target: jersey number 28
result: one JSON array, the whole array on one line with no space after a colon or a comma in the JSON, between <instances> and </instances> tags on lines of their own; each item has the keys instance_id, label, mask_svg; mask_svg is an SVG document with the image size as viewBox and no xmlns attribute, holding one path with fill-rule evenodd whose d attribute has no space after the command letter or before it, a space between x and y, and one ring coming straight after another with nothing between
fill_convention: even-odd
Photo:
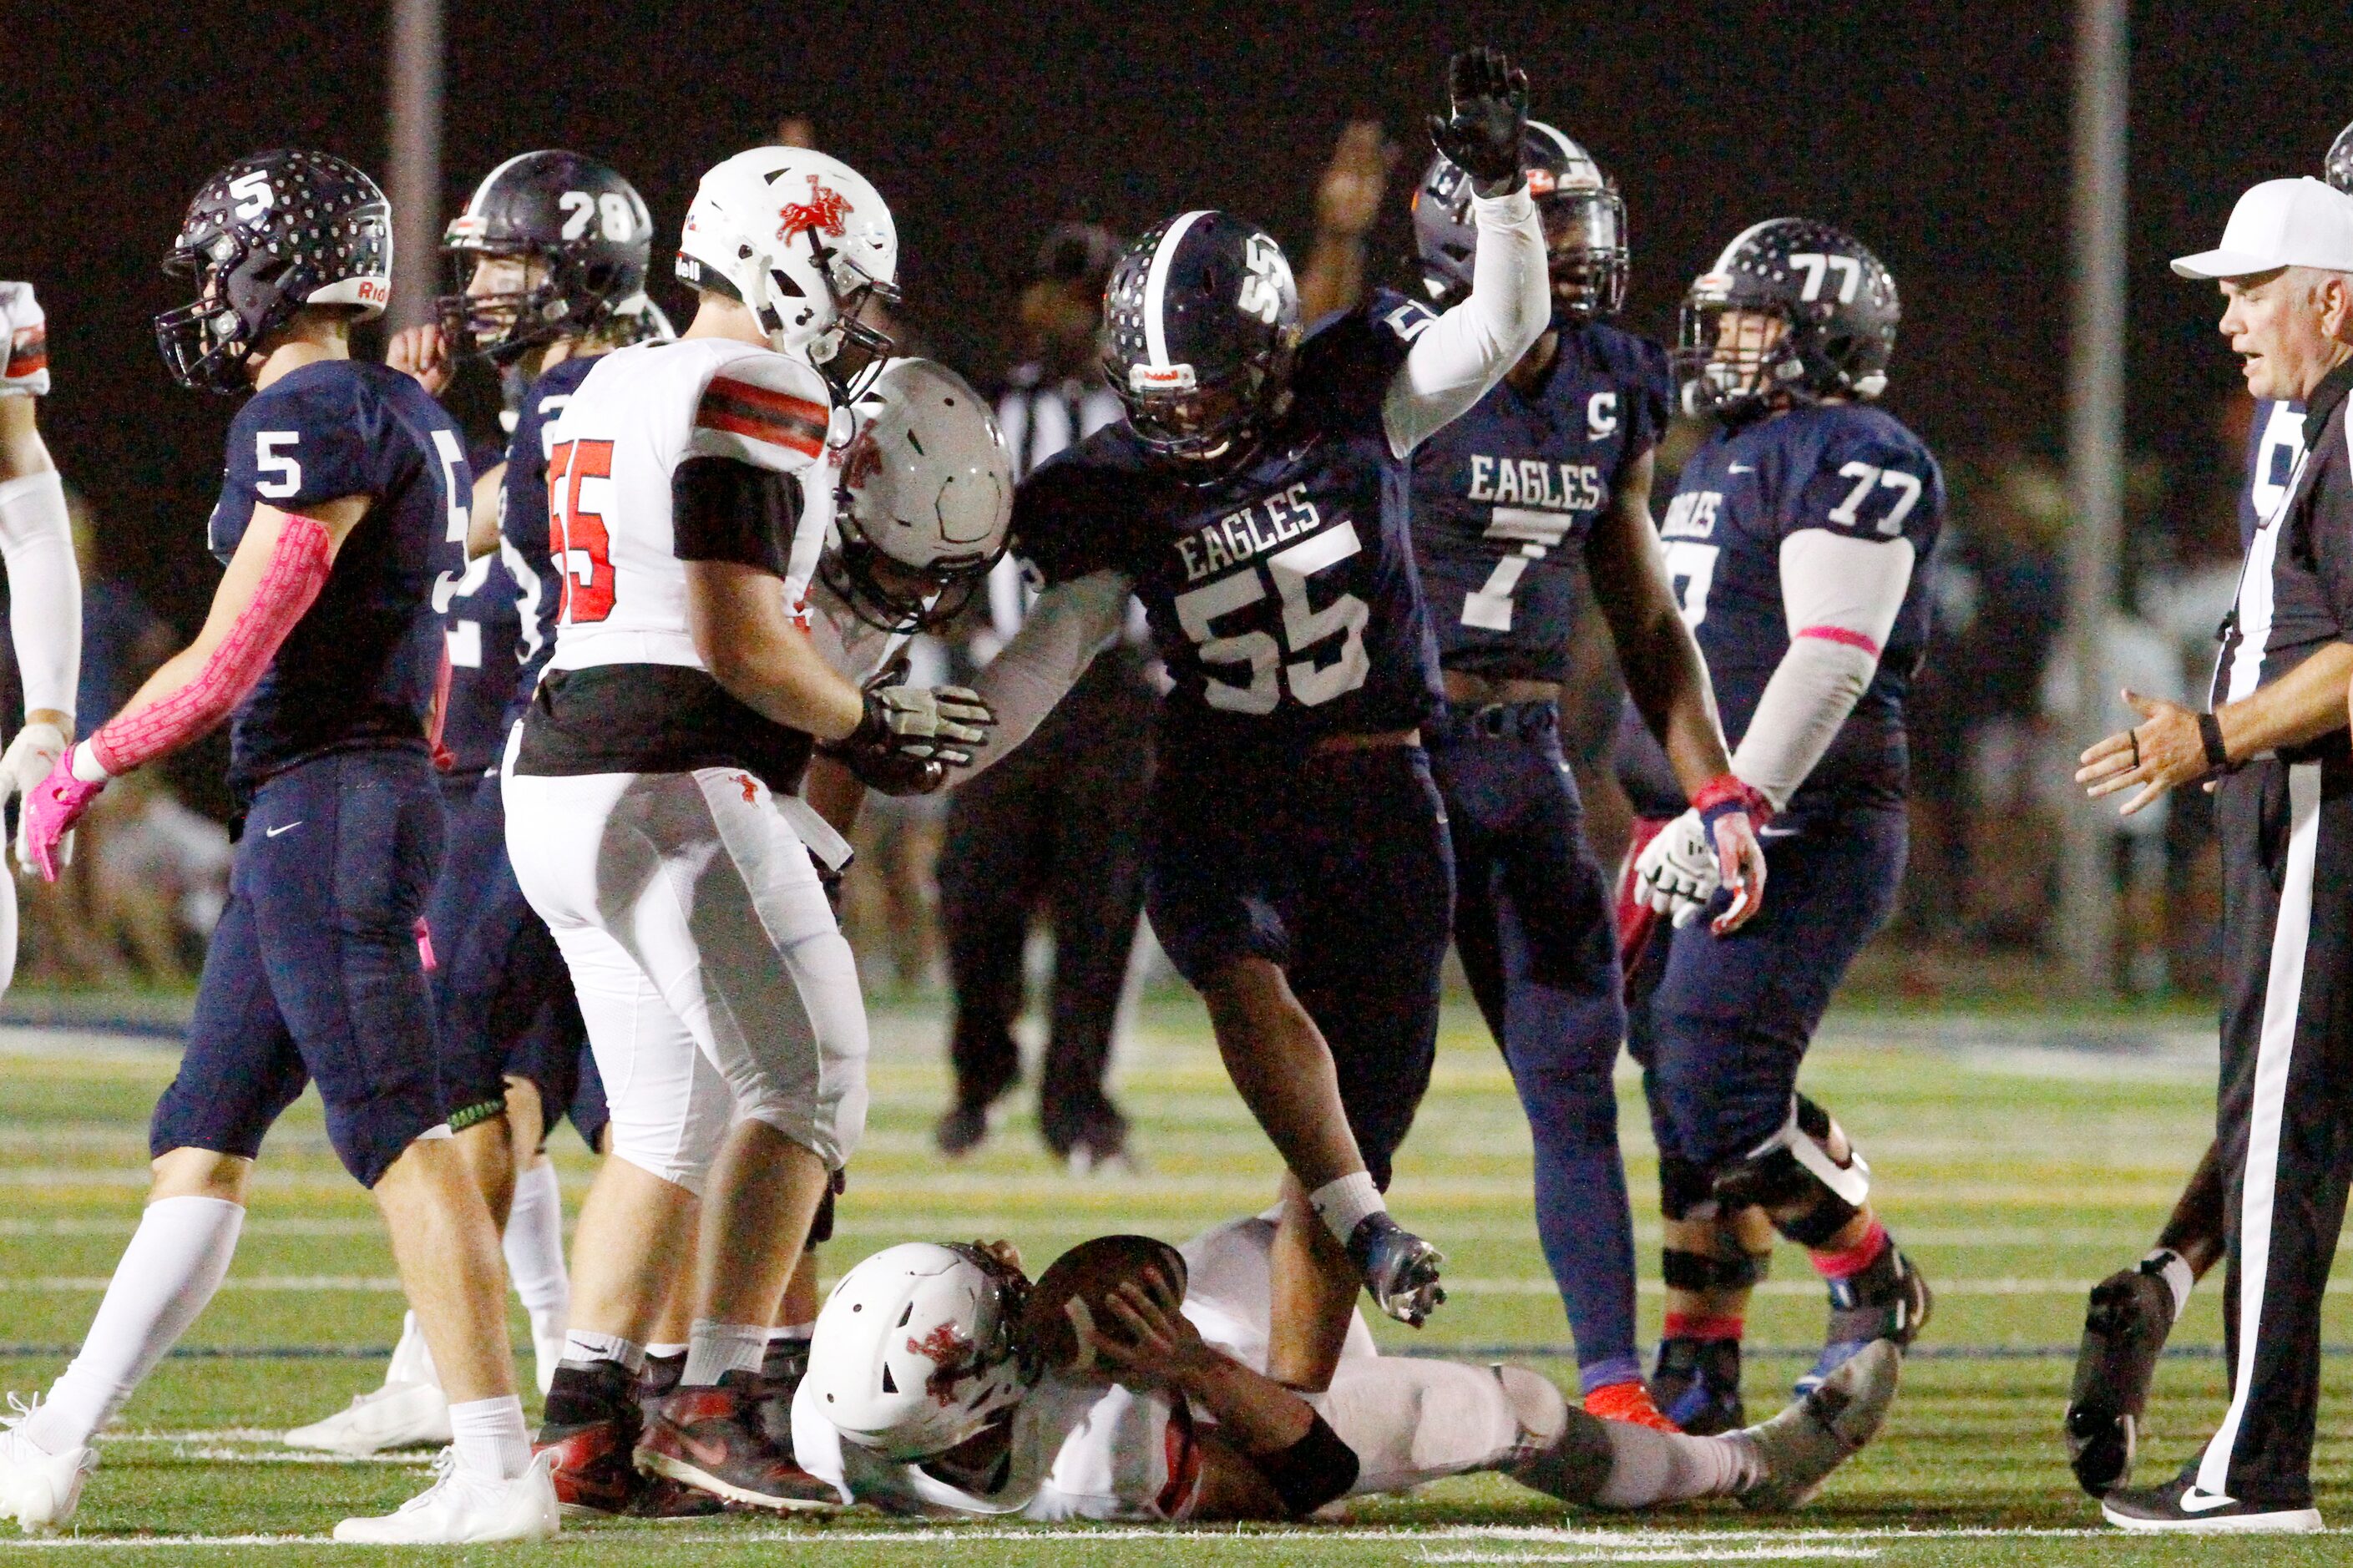
<instances>
[{"instance_id":1,"label":"jersey number 28","mask_svg":"<svg viewBox=\"0 0 2353 1568\"><path fill-rule=\"evenodd\" d=\"M550 455L548 471L551 554L560 569L562 586L561 619L568 624L599 622L610 616L615 603L615 575L609 554L609 534L600 512L581 506L581 489L586 479L610 479L613 445L610 440L580 440L557 443Z\"/></svg>"}]
</instances>

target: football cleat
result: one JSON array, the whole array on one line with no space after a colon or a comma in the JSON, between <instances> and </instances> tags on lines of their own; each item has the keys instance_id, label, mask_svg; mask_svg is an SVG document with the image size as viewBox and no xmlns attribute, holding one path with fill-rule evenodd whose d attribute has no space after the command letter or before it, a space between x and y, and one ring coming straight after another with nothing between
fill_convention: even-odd
<instances>
[{"instance_id":1,"label":"football cleat","mask_svg":"<svg viewBox=\"0 0 2353 1568\"><path fill-rule=\"evenodd\" d=\"M1741 1343L1736 1340L1705 1340L1678 1337L1662 1340L1650 1387L1657 1407L1680 1431L1692 1436L1717 1436L1746 1426L1741 1390Z\"/></svg>"},{"instance_id":2,"label":"football cleat","mask_svg":"<svg viewBox=\"0 0 2353 1568\"><path fill-rule=\"evenodd\" d=\"M2158 1488L2111 1490L2102 1500L2102 1513L2110 1524L2127 1531L2202 1533L2311 1532L2323 1529L2322 1516L2314 1506L2277 1508L2242 1502L2227 1496L2208 1492L2196 1482L2200 1460L2192 1460L2179 1477Z\"/></svg>"},{"instance_id":3,"label":"football cleat","mask_svg":"<svg viewBox=\"0 0 2353 1568\"><path fill-rule=\"evenodd\" d=\"M547 1452L537 1454L522 1474L510 1480L474 1475L457 1467L454 1450L447 1450L436 1462L436 1483L389 1515L345 1519L332 1532L336 1542L377 1544L454 1544L550 1539L560 1530L560 1510L551 1476L553 1458Z\"/></svg>"},{"instance_id":4,"label":"football cleat","mask_svg":"<svg viewBox=\"0 0 2353 1568\"><path fill-rule=\"evenodd\" d=\"M1830 1474L1869 1443L1880 1428L1897 1392L1902 1352L1891 1339L1879 1339L1862 1345L1817 1385L1769 1420L1736 1435L1753 1445L1764 1474L1736 1495L1744 1506L1757 1511L1780 1511L1799 1507L1817 1494Z\"/></svg>"},{"instance_id":5,"label":"football cleat","mask_svg":"<svg viewBox=\"0 0 2353 1568\"><path fill-rule=\"evenodd\" d=\"M85 1482L99 1460L95 1448L84 1446L56 1455L42 1449L16 1429L35 1407L11 1394L8 1402L16 1414L5 1419L5 1430L0 1430L0 1519L15 1519L27 1535L53 1531L72 1519Z\"/></svg>"},{"instance_id":6,"label":"football cleat","mask_svg":"<svg viewBox=\"0 0 2353 1568\"><path fill-rule=\"evenodd\" d=\"M1876 1261L1858 1274L1829 1282L1831 1304L1824 1347L1813 1366L1797 1381L1793 1392L1801 1398L1821 1385L1836 1369L1873 1342L1890 1341L1900 1349L1912 1345L1930 1317L1934 1297L1924 1277L1891 1242Z\"/></svg>"},{"instance_id":7,"label":"football cleat","mask_svg":"<svg viewBox=\"0 0 2353 1568\"><path fill-rule=\"evenodd\" d=\"M1601 1419L1623 1422L1670 1434L1679 1434L1683 1429L1660 1411L1645 1384L1639 1377L1593 1389L1584 1396L1583 1406L1587 1413Z\"/></svg>"},{"instance_id":8,"label":"football cleat","mask_svg":"<svg viewBox=\"0 0 2353 1568\"><path fill-rule=\"evenodd\" d=\"M770 1443L787 1457L793 1455L791 1405L809 1368L811 1341L804 1339L771 1339L765 1351L757 1385L761 1427Z\"/></svg>"},{"instance_id":9,"label":"football cleat","mask_svg":"<svg viewBox=\"0 0 2353 1568\"><path fill-rule=\"evenodd\" d=\"M637 1490L625 1511L628 1518L659 1521L671 1521L708 1518L729 1512L729 1505L716 1495L663 1476L638 1476Z\"/></svg>"},{"instance_id":10,"label":"football cleat","mask_svg":"<svg viewBox=\"0 0 2353 1568\"><path fill-rule=\"evenodd\" d=\"M638 1430L635 1422L617 1415L599 1420L566 1426L545 1425L533 1447L536 1454L549 1457L552 1482L559 1506L565 1515L579 1517L616 1516L628 1512L642 1486L631 1455Z\"/></svg>"},{"instance_id":11,"label":"football cleat","mask_svg":"<svg viewBox=\"0 0 2353 1568\"><path fill-rule=\"evenodd\" d=\"M2096 1499L2127 1481L2136 1455L2140 1421L2174 1315L2174 1295L2162 1275L2137 1266L2116 1272L2092 1289L2064 1422L2070 1465L2082 1489Z\"/></svg>"},{"instance_id":12,"label":"football cleat","mask_svg":"<svg viewBox=\"0 0 2353 1568\"><path fill-rule=\"evenodd\" d=\"M1139 1167L1128 1146L1129 1127L1124 1119L1113 1113L1089 1121L1066 1150L1058 1152L1072 1174L1082 1176L1103 1173L1134 1174Z\"/></svg>"},{"instance_id":13,"label":"football cleat","mask_svg":"<svg viewBox=\"0 0 2353 1568\"><path fill-rule=\"evenodd\" d=\"M940 1152L951 1159L960 1159L986 1142L989 1131L987 1107L958 1104L942 1115L934 1130L934 1139Z\"/></svg>"},{"instance_id":14,"label":"football cleat","mask_svg":"<svg viewBox=\"0 0 2353 1568\"><path fill-rule=\"evenodd\" d=\"M832 1485L801 1469L789 1456L769 1442L761 1426L760 1381L754 1374L736 1372L723 1374L719 1385L681 1389L663 1399L649 1420L633 1455L637 1468L647 1474L663 1476L743 1506L776 1510L830 1509L839 1505L839 1493Z\"/></svg>"},{"instance_id":15,"label":"football cleat","mask_svg":"<svg viewBox=\"0 0 2353 1568\"><path fill-rule=\"evenodd\" d=\"M1400 1227L1386 1211L1367 1215L1356 1223L1345 1248L1377 1304L1391 1318L1419 1329L1447 1298L1439 1279L1444 1255L1425 1240Z\"/></svg>"},{"instance_id":16,"label":"football cleat","mask_svg":"<svg viewBox=\"0 0 2353 1568\"><path fill-rule=\"evenodd\" d=\"M355 1396L345 1409L315 1423L287 1431L282 1440L289 1447L361 1457L396 1449L446 1446L453 1440L447 1397L443 1391L430 1383L392 1383Z\"/></svg>"}]
</instances>

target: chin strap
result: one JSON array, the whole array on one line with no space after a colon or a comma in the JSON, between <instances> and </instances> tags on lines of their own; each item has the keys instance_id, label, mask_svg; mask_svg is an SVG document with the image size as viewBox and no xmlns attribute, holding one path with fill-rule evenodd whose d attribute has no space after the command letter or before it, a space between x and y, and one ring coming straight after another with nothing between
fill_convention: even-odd
<instances>
[{"instance_id":1,"label":"chin strap","mask_svg":"<svg viewBox=\"0 0 2353 1568\"><path fill-rule=\"evenodd\" d=\"M310 517L289 514L252 600L194 678L175 693L111 718L79 749L108 775L117 775L170 752L214 728L255 687L289 633L315 601L327 581L332 562L326 525Z\"/></svg>"}]
</instances>

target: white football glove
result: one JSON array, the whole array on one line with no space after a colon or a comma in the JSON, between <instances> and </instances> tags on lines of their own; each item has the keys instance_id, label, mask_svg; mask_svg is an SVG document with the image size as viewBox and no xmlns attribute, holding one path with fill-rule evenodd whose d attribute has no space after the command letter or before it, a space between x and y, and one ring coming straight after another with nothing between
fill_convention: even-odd
<instances>
[{"instance_id":1,"label":"white football glove","mask_svg":"<svg viewBox=\"0 0 2353 1568\"><path fill-rule=\"evenodd\" d=\"M1698 810L1694 807L1676 817L1650 840L1637 858L1635 865L1636 898L1652 911L1670 915L1674 928L1684 928L1702 914L1722 884L1718 859Z\"/></svg>"},{"instance_id":2,"label":"white football glove","mask_svg":"<svg viewBox=\"0 0 2353 1568\"><path fill-rule=\"evenodd\" d=\"M26 724L0 755L0 803L11 795L25 795L47 778L67 749L66 738L56 725L43 721ZM33 863L26 836L27 815L20 811L16 840L19 874L29 874ZM63 862L70 864L70 837L61 850Z\"/></svg>"}]
</instances>

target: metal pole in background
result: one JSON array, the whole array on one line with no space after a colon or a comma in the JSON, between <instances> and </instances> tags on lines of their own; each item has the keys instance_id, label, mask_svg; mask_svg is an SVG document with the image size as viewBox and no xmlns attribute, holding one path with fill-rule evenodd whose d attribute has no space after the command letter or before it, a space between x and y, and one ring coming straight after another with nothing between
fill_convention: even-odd
<instances>
[{"instance_id":1,"label":"metal pole in background","mask_svg":"<svg viewBox=\"0 0 2353 1568\"><path fill-rule=\"evenodd\" d=\"M392 0L389 71L389 194L394 219L394 277L386 325L395 331L430 321L440 233L441 175L440 171L444 34L442 0Z\"/></svg>"},{"instance_id":2,"label":"metal pole in background","mask_svg":"<svg viewBox=\"0 0 2353 1568\"><path fill-rule=\"evenodd\" d=\"M2128 0L2078 0L2073 106L2072 293L2068 397L2068 644L2078 679L2068 754L2106 733L2108 704L2105 626L2118 597L2123 503L2128 67L2126 43ZM2114 849L2117 798L2091 804L2072 789L2063 842L2060 923L2063 953L2073 978L2086 991L2105 994L2116 989L2116 879Z\"/></svg>"}]
</instances>

